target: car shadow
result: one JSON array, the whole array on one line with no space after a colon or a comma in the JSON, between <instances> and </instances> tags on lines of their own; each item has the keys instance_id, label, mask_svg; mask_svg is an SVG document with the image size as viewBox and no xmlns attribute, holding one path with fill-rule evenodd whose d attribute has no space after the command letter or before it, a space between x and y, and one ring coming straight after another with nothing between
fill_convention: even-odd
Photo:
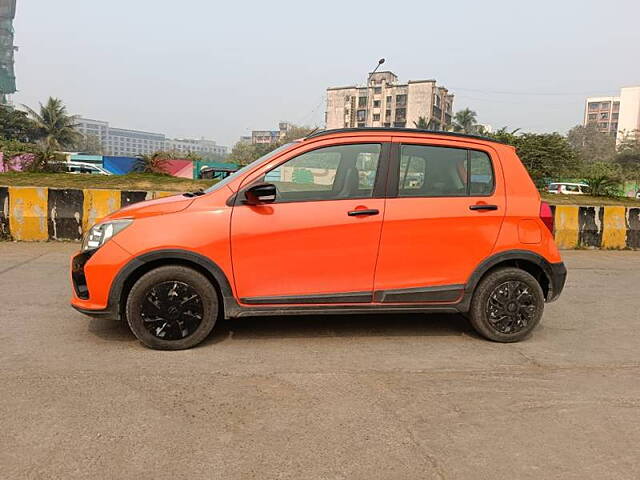
<instances>
[{"instance_id":1,"label":"car shadow","mask_svg":"<svg viewBox=\"0 0 640 480\"><path fill-rule=\"evenodd\" d=\"M246 339L259 340L297 338L348 337L374 337L419 336L433 337L446 336L476 336L468 321L460 314L369 314L365 315L323 315L246 317L218 321L213 331L201 346L229 341ZM125 322L92 319L89 323L89 332L104 340L120 342L136 342L135 337Z\"/></svg>"},{"instance_id":2,"label":"car shadow","mask_svg":"<svg viewBox=\"0 0 640 480\"><path fill-rule=\"evenodd\" d=\"M339 337L383 337L406 336L460 336L465 335L476 336L469 323L462 315L456 314L369 314L367 315L321 315L250 317L219 321L211 334L202 344L203 346L235 339L265 340L269 339Z\"/></svg>"}]
</instances>

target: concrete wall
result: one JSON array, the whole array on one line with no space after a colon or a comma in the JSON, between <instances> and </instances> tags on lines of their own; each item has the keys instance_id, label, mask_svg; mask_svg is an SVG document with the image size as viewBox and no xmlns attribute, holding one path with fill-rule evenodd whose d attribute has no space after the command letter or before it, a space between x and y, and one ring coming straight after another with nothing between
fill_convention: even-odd
<instances>
[{"instance_id":1,"label":"concrete wall","mask_svg":"<svg viewBox=\"0 0 640 480\"><path fill-rule=\"evenodd\" d=\"M179 192L156 191L156 192L97 189L59 189L40 187L0 187L0 240L33 241L60 240L79 241L86 230L97 221L108 214L120 208L140 201L174 195Z\"/></svg>"},{"instance_id":2,"label":"concrete wall","mask_svg":"<svg viewBox=\"0 0 640 480\"><path fill-rule=\"evenodd\" d=\"M553 206L555 218L555 237L558 247L563 249L584 248L625 249L625 248L640 249L640 208L636 207L629 208L622 206L588 207L589 206Z\"/></svg>"},{"instance_id":3,"label":"concrete wall","mask_svg":"<svg viewBox=\"0 0 640 480\"><path fill-rule=\"evenodd\" d=\"M33 241L60 240L78 241L89 227L101 218L120 208L140 201L173 195L177 192L158 191L154 192L95 189L78 190L29 187L0 187L0 240ZM562 205L553 207L555 218L555 237L558 247L563 249L586 248L621 249L640 249L640 207L627 208L623 206L583 207Z\"/></svg>"}]
</instances>

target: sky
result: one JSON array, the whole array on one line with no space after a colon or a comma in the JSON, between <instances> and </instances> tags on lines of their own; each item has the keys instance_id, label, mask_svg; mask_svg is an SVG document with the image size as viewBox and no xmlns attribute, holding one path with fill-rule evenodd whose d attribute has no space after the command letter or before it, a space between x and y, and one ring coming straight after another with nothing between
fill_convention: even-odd
<instances>
[{"instance_id":1,"label":"sky","mask_svg":"<svg viewBox=\"0 0 640 480\"><path fill-rule=\"evenodd\" d=\"M326 87L365 83L367 74L383 56L385 69L395 72L402 81L433 78L455 94L454 111L468 107L477 112L479 123L539 132L565 131L582 121L585 97L590 94L614 95L623 86L640 84L640 0L541 0L530 2L492 0L447 2L419 1L304 1L136 0L17 0L15 27L17 92L13 97L14 103L36 106L51 96L62 98L71 113L110 122L112 126L164 133L171 137L209 138L229 147L252 129L276 129L279 120L308 125L323 125Z\"/></svg>"}]
</instances>

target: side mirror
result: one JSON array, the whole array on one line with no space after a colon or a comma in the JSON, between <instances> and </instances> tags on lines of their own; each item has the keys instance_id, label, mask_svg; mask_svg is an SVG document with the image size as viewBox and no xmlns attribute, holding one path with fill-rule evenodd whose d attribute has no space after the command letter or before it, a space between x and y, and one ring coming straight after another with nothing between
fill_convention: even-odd
<instances>
[{"instance_id":1,"label":"side mirror","mask_svg":"<svg viewBox=\"0 0 640 480\"><path fill-rule=\"evenodd\" d=\"M253 186L245 191L245 199L244 203L250 205L257 205L269 203L273 203L276 198L276 192L277 194L276 186L272 184L268 184L264 183Z\"/></svg>"}]
</instances>

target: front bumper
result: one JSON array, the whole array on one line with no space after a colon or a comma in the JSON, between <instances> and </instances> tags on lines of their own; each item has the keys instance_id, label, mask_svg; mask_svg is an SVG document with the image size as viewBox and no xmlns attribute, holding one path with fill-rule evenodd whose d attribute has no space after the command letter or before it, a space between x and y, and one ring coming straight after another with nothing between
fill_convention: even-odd
<instances>
[{"instance_id":1,"label":"front bumper","mask_svg":"<svg viewBox=\"0 0 640 480\"><path fill-rule=\"evenodd\" d=\"M549 282L550 280L549 291L547 297L547 302L551 302L556 300L560 295L564 287L566 280L567 274L567 270L563 262L557 263L550 263Z\"/></svg>"},{"instance_id":2,"label":"front bumper","mask_svg":"<svg viewBox=\"0 0 640 480\"><path fill-rule=\"evenodd\" d=\"M130 260L131 255L123 249L115 242L111 240L98 249L90 251L76 253L71 259L70 272L70 277L72 288L71 306L78 311L87 315L98 318L110 318L117 319L121 316L118 308L109 302L109 295L112 283L118 272Z\"/></svg>"},{"instance_id":3,"label":"front bumper","mask_svg":"<svg viewBox=\"0 0 640 480\"><path fill-rule=\"evenodd\" d=\"M80 307L72 303L71 306L77 311L92 318L104 320L120 320L120 316L118 312L112 309L93 310Z\"/></svg>"}]
</instances>

